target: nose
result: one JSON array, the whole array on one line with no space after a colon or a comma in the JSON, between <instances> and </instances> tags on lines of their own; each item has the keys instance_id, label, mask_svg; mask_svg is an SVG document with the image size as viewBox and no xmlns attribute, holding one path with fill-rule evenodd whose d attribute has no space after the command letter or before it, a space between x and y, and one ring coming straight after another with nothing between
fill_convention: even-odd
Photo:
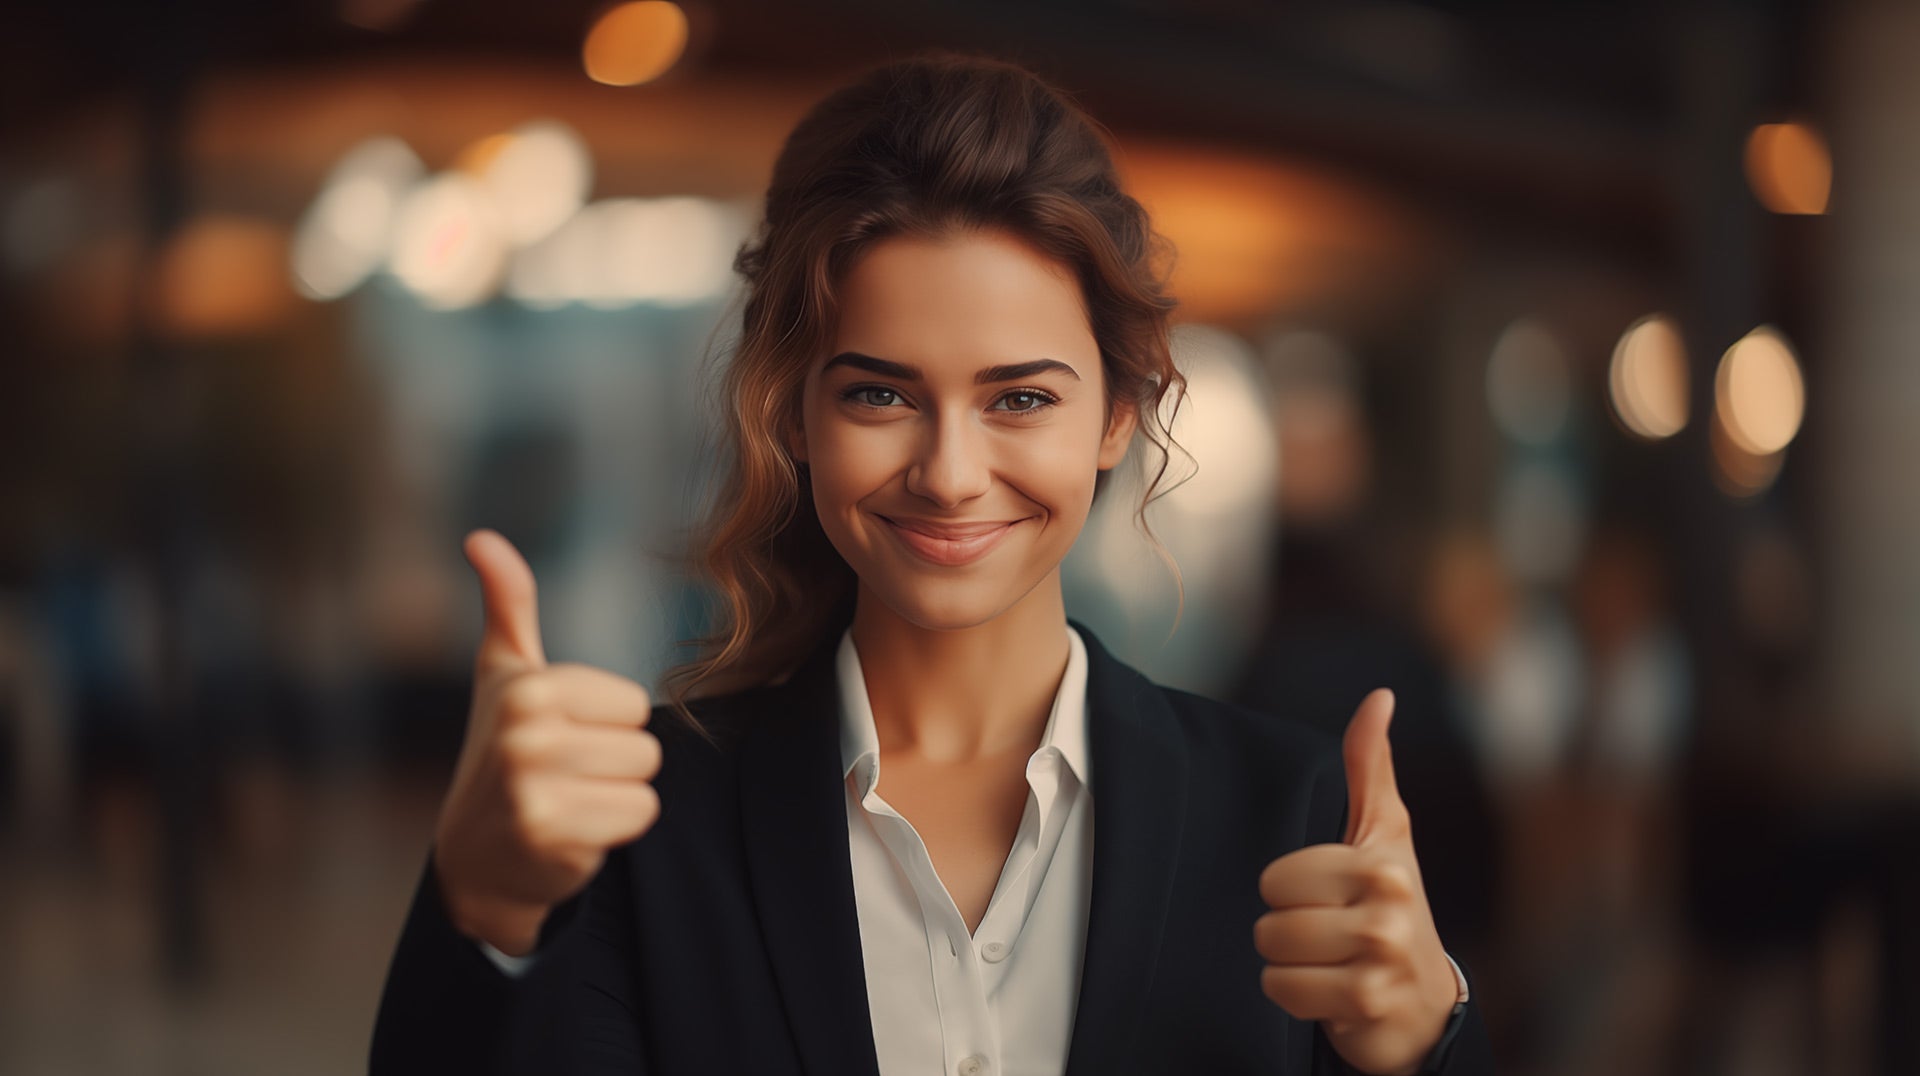
<instances>
[{"instance_id":1,"label":"nose","mask_svg":"<svg viewBox=\"0 0 1920 1076\"><path fill-rule=\"evenodd\" d=\"M992 483L992 470L988 462L984 433L976 423L964 418L943 418L928 425L923 441L908 471L906 480L909 491L933 502L944 509L952 509L987 492Z\"/></svg>"}]
</instances>

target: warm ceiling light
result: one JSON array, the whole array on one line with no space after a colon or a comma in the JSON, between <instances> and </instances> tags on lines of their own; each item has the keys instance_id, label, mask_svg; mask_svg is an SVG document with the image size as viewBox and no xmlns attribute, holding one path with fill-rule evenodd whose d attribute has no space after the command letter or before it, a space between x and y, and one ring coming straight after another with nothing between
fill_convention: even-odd
<instances>
[{"instance_id":1,"label":"warm ceiling light","mask_svg":"<svg viewBox=\"0 0 1920 1076\"><path fill-rule=\"evenodd\" d=\"M617 86L633 86L650 81L667 72L682 55L688 42L689 26L684 10L667 0L642 0L618 5L604 13L590 29L583 48L583 64L588 75L597 82Z\"/></svg>"},{"instance_id":2,"label":"warm ceiling light","mask_svg":"<svg viewBox=\"0 0 1920 1076\"><path fill-rule=\"evenodd\" d=\"M477 178L483 177L501 155L514 142L514 135L503 131L485 136L463 148L457 156L452 167Z\"/></svg>"},{"instance_id":3,"label":"warm ceiling light","mask_svg":"<svg viewBox=\"0 0 1920 1076\"><path fill-rule=\"evenodd\" d=\"M1783 450L1797 433L1805 411L1805 391L1799 365L1786 338L1770 326L1761 326L1740 339L1724 354L1715 378L1716 412L1729 438L1740 448L1755 456L1768 456Z\"/></svg>"},{"instance_id":4,"label":"warm ceiling light","mask_svg":"<svg viewBox=\"0 0 1920 1076\"><path fill-rule=\"evenodd\" d=\"M1750 185L1762 204L1775 213L1799 215L1816 215L1826 213L1832 178L1832 161L1826 142L1815 129L1801 123L1760 124L1752 133L1746 146L1745 163Z\"/></svg>"},{"instance_id":5,"label":"warm ceiling light","mask_svg":"<svg viewBox=\"0 0 1920 1076\"><path fill-rule=\"evenodd\" d=\"M1627 329L1615 348L1609 370L1610 399L1615 413L1628 430L1645 440L1660 440L1678 433L1687 423L1689 390L1686 350L1678 328L1670 318L1657 314L1642 318Z\"/></svg>"},{"instance_id":6,"label":"warm ceiling light","mask_svg":"<svg viewBox=\"0 0 1920 1076\"><path fill-rule=\"evenodd\" d=\"M180 230L165 249L153 281L161 328L177 336L201 338L265 333L281 322L292 307L294 294L279 267L286 263L288 242L284 227L266 220L228 216L198 217Z\"/></svg>"}]
</instances>

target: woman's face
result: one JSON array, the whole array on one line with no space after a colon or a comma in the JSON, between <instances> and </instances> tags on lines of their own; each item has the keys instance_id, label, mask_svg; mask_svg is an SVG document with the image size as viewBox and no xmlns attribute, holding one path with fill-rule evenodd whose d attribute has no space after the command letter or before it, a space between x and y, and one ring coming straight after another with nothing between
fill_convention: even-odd
<instances>
[{"instance_id":1,"label":"woman's face","mask_svg":"<svg viewBox=\"0 0 1920 1076\"><path fill-rule=\"evenodd\" d=\"M972 231L934 239L895 237L876 243L849 271L841 288L839 325L833 346L815 360L806 380L797 456L809 464L815 505L826 535L860 578L864 590L914 625L940 630L965 629L991 620L1046 584L1058 591L1057 569L1085 523L1099 472L1121 461L1136 419L1129 408L1116 408L1110 424L1102 365L1078 284L1067 269L1006 233Z\"/></svg>"}]
</instances>

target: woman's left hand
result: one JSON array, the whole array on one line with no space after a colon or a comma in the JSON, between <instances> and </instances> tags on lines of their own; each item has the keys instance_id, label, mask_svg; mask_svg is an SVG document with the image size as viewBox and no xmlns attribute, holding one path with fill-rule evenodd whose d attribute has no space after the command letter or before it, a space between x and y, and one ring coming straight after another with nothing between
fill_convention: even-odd
<instances>
[{"instance_id":1,"label":"woman's left hand","mask_svg":"<svg viewBox=\"0 0 1920 1076\"><path fill-rule=\"evenodd\" d=\"M1434 924L1414 852L1408 812L1397 790L1387 735L1394 702L1391 692L1380 688L1363 699L1346 731L1342 747L1349 795L1349 819L1343 843L1308 846L1274 860L1260 875L1260 892L1272 911L1261 916L1254 929L1256 948L1269 965L1262 970L1262 988L1269 998L1297 1018L1319 1021L1334 1048L1348 1063L1366 1073L1393 1076L1413 1073L1439 1040L1458 997L1458 983Z\"/></svg>"}]
</instances>

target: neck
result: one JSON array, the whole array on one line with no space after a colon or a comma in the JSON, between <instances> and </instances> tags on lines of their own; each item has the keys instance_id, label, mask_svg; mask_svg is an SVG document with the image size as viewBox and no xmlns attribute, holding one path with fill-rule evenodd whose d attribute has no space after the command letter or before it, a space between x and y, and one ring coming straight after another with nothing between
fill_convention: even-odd
<instances>
[{"instance_id":1,"label":"neck","mask_svg":"<svg viewBox=\"0 0 1920 1076\"><path fill-rule=\"evenodd\" d=\"M859 656L882 754L908 751L935 762L964 762L1007 752L1030 752L1037 746L1066 668L1069 646L1058 570L1014 606L987 622L965 629L933 630L906 621L863 587L858 595L851 633Z\"/></svg>"}]
</instances>

